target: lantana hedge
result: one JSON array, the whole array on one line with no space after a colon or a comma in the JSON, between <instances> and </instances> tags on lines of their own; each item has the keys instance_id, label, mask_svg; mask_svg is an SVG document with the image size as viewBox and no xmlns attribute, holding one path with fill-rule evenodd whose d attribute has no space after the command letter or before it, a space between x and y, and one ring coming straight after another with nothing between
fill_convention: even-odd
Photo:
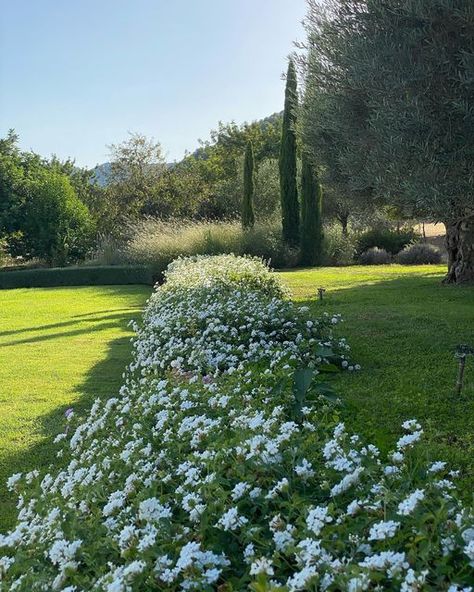
<instances>
[{"instance_id":1,"label":"lantana hedge","mask_svg":"<svg viewBox=\"0 0 474 592\"><path fill-rule=\"evenodd\" d=\"M332 336L339 316L312 318L307 309L290 302L276 277L259 260L222 256L178 260L169 267L165 284L157 289L149 301L134 344L134 355L118 397L95 402L87 419L80 421L69 413L66 432L57 437L61 467L42 475L37 471L10 477L9 488L19 496L17 525L0 539L0 589L7 591L117 592L190 590L230 592L239 590L278 591L448 590L452 592L472 590L474 582L474 524L472 508L461 506L452 474L442 461L426 463L418 444L423 432L416 420L406 421L395 451L387 457L345 429L322 377L339 368L354 369L345 340Z\"/></svg>"}]
</instances>

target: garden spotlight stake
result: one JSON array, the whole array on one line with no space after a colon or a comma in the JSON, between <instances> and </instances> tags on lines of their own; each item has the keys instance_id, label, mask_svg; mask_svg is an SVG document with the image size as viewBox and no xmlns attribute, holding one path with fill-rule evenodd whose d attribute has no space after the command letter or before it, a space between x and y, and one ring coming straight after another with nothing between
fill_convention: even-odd
<instances>
[{"instance_id":1,"label":"garden spotlight stake","mask_svg":"<svg viewBox=\"0 0 474 592\"><path fill-rule=\"evenodd\" d=\"M455 390L456 395L460 395L462 391L464 380L464 376L466 361L467 356L474 355L474 348L470 346L465 344L460 345L456 346L455 353L455 358L458 359L458 370L457 379L456 383Z\"/></svg>"}]
</instances>

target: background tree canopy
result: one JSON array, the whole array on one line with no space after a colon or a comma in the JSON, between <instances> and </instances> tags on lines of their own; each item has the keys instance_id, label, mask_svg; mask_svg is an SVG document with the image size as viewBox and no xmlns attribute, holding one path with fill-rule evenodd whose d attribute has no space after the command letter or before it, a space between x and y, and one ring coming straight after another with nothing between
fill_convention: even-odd
<instances>
[{"instance_id":1,"label":"background tree canopy","mask_svg":"<svg viewBox=\"0 0 474 592\"><path fill-rule=\"evenodd\" d=\"M34 153L21 153L17 146L18 136L11 130L6 138L0 141L0 238L6 239L11 253L28 258L38 257L51 264L64 264L82 259L91 247L94 230L94 222L87 206L78 196L72 180L74 179L78 189L85 181L79 179L80 175L71 169L71 162L61 163L54 157L48 162Z\"/></svg>"},{"instance_id":2,"label":"background tree canopy","mask_svg":"<svg viewBox=\"0 0 474 592\"><path fill-rule=\"evenodd\" d=\"M19 151L18 137L12 129L0 143L0 241L9 254L27 259L38 258L49 264L66 264L84 258L91 251L101 234L126 240L132 224L148 217L185 220L196 219L228 220L240 218L243 193L244 154L247 144L252 143L255 161L253 198L258 220L263 221L273 216L279 207L278 156L281 132L281 114L275 114L263 120L239 125L234 122L219 125L193 154L187 154L180 162L166 163L160 143L140 134L132 134L122 143L110 146L110 162L99 170L80 169L72 160L61 161L55 156L45 159L33 153Z\"/></svg>"}]
</instances>

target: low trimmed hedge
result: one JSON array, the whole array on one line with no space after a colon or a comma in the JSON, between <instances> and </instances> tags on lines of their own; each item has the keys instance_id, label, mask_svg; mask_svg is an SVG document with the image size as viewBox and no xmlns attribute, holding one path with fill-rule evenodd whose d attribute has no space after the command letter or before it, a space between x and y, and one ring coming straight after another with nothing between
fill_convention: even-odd
<instances>
[{"instance_id":1,"label":"low trimmed hedge","mask_svg":"<svg viewBox=\"0 0 474 592\"><path fill-rule=\"evenodd\" d=\"M67 286L93 285L147 284L152 285L161 279L162 271L148 266L104 266L90 267L85 266L81 267L49 268L4 271L0 271L0 289Z\"/></svg>"}]
</instances>

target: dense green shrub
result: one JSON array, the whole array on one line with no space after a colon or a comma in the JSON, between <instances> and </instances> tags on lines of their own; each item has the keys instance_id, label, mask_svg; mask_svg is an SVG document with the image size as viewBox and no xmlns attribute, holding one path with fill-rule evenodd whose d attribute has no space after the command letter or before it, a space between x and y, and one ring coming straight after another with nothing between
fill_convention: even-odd
<instances>
[{"instance_id":1,"label":"dense green shrub","mask_svg":"<svg viewBox=\"0 0 474 592\"><path fill-rule=\"evenodd\" d=\"M338 224L333 224L324 228L324 248L323 246L324 257L323 264L329 266L342 266L354 264L354 259L356 252L356 238L352 233L347 234L343 233L341 228Z\"/></svg>"},{"instance_id":2,"label":"dense green shrub","mask_svg":"<svg viewBox=\"0 0 474 592\"><path fill-rule=\"evenodd\" d=\"M428 243L415 243L410 245L409 245L397 254L396 259L398 263L407 265L414 264L412 265L421 264L436 264L441 263L442 257L441 252L434 246Z\"/></svg>"},{"instance_id":3,"label":"dense green shrub","mask_svg":"<svg viewBox=\"0 0 474 592\"><path fill-rule=\"evenodd\" d=\"M403 422L396 449L387 456L339 423L337 406L320 377L339 368L356 369L347 357L348 344L332 334L339 316L311 317L308 309L284 298L277 281L259 261L228 256L177 261L167 272L167 282L150 298L134 344L134 355L118 396L94 403L87 418L77 421L71 409L56 440L60 461L45 471L11 475L7 487L18 496L18 521L10 532L0 536L0 589L10 592L61 592L226 591L285 592L320 591L467 592L474 582L474 520L472 508L461 505L454 474L444 462L427 460L418 445L424 434L416 419Z\"/></svg>"},{"instance_id":4,"label":"dense green shrub","mask_svg":"<svg viewBox=\"0 0 474 592\"><path fill-rule=\"evenodd\" d=\"M361 264L366 265L375 265L386 264L391 263L392 259L389 253L384 249L373 247L368 249L361 254L359 258Z\"/></svg>"},{"instance_id":5,"label":"dense green shrub","mask_svg":"<svg viewBox=\"0 0 474 592\"><path fill-rule=\"evenodd\" d=\"M86 266L76 267L11 270L0 271L0 289L39 287L47 287L75 285L109 285L132 284L146 284L151 285L160 280L164 268L151 268L147 266Z\"/></svg>"},{"instance_id":6,"label":"dense green shrub","mask_svg":"<svg viewBox=\"0 0 474 592\"><path fill-rule=\"evenodd\" d=\"M405 229L398 231L382 228L380 229L372 229L361 234L358 236L357 250L359 255L373 247L377 247L386 251L392 255L396 255L400 251L406 246L416 240L419 236L413 229Z\"/></svg>"},{"instance_id":7,"label":"dense green shrub","mask_svg":"<svg viewBox=\"0 0 474 592\"><path fill-rule=\"evenodd\" d=\"M36 177L28 183L27 197L25 203L24 221L22 226L25 247L30 256L42 258L55 265L63 265L76 262L84 258L92 245L93 227L93 222L86 205L81 202L67 177L53 171L45 170L37 173Z\"/></svg>"}]
</instances>

